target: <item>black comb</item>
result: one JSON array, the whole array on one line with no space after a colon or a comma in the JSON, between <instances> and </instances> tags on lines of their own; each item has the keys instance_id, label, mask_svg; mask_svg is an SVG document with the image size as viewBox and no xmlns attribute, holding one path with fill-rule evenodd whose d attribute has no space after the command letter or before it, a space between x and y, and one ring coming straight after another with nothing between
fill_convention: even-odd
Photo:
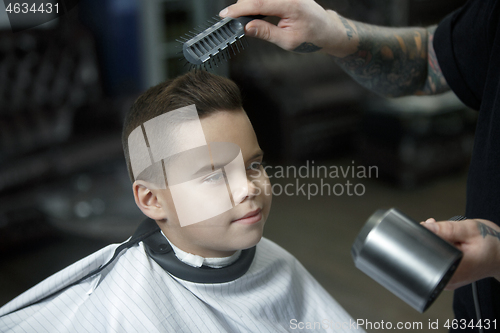
<instances>
[{"instance_id":1,"label":"black comb","mask_svg":"<svg viewBox=\"0 0 500 333\"><path fill-rule=\"evenodd\" d=\"M216 23L194 36L190 35L190 39L184 38L184 41L180 41L183 45L183 54L185 59L195 67L208 66L212 67L212 64L217 66L222 60L226 61L231 58L231 51L234 55L244 49L242 39L244 36L244 28L246 24L252 20L264 18L264 16L258 15L254 16L243 16L235 19L231 18L225 18L216 22Z\"/></svg>"}]
</instances>

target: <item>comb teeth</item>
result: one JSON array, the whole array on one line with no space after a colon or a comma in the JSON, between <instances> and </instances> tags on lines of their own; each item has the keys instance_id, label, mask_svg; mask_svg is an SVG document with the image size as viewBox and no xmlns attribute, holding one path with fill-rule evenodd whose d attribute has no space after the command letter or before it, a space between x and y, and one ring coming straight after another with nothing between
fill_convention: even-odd
<instances>
[{"instance_id":1,"label":"comb teeth","mask_svg":"<svg viewBox=\"0 0 500 333\"><path fill-rule=\"evenodd\" d=\"M195 36L188 35L189 39L184 41L178 41L183 43L183 55L188 62L196 66L202 66L212 68L212 65L217 66L222 60L229 61L231 49L236 56L234 45L239 53L238 41L242 49L244 49L241 39L244 35L244 24L235 19L230 18L226 18L219 21Z\"/></svg>"}]
</instances>

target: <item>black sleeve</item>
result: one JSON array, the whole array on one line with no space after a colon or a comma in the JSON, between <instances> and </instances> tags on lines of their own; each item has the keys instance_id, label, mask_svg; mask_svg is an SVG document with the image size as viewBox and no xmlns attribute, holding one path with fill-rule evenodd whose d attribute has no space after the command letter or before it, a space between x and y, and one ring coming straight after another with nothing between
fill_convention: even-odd
<instances>
[{"instance_id":1,"label":"black sleeve","mask_svg":"<svg viewBox=\"0 0 500 333\"><path fill-rule=\"evenodd\" d=\"M487 79L491 50L498 25L499 8L497 0L469 0L463 7L452 13L442 20L435 32L433 44L440 67L450 87L461 100L468 106L474 109L479 110L483 96L483 92Z\"/></svg>"}]
</instances>

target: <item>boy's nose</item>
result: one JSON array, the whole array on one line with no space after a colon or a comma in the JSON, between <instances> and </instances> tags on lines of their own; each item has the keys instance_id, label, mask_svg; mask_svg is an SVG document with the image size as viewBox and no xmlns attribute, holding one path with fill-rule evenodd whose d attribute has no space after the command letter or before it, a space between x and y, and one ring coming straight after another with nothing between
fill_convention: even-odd
<instances>
[{"instance_id":1,"label":"boy's nose","mask_svg":"<svg viewBox=\"0 0 500 333\"><path fill-rule=\"evenodd\" d=\"M237 205L244 201L246 197L247 197L249 193L249 189L248 186L244 186L246 187L241 187L234 190L232 194L233 198L234 204Z\"/></svg>"},{"instance_id":2,"label":"boy's nose","mask_svg":"<svg viewBox=\"0 0 500 333\"><path fill-rule=\"evenodd\" d=\"M237 205L243 202L248 198L252 198L258 195L259 188L258 190L257 186L250 180L247 180L247 185L244 187L239 188L232 192L235 205Z\"/></svg>"}]
</instances>

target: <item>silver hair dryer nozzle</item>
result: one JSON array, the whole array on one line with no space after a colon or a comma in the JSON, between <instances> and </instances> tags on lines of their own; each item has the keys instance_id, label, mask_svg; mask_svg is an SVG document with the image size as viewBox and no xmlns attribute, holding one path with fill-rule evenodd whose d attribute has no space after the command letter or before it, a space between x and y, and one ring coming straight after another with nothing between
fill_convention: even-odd
<instances>
[{"instance_id":1,"label":"silver hair dryer nozzle","mask_svg":"<svg viewBox=\"0 0 500 333\"><path fill-rule=\"evenodd\" d=\"M356 267L386 288L408 304L420 312L424 312L434 301L441 292L455 271L462 257L462 252L421 225L395 209L386 210L378 210L370 217L354 242L351 251Z\"/></svg>"}]
</instances>

